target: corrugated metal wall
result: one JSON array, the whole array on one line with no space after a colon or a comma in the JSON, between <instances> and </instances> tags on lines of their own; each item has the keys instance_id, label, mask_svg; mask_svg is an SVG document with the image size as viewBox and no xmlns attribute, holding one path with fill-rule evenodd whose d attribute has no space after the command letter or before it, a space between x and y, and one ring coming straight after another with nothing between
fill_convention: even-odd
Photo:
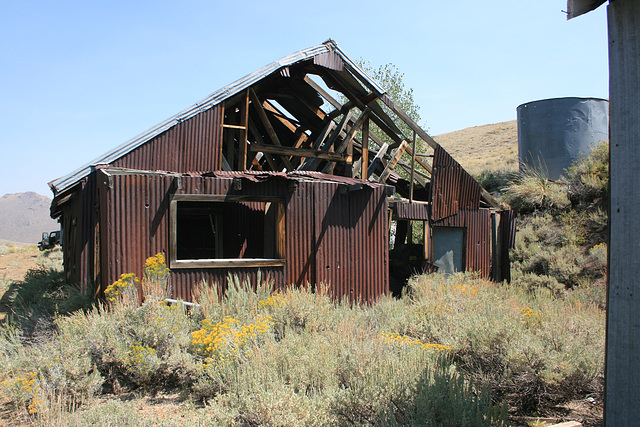
<instances>
[{"instance_id":1,"label":"corrugated metal wall","mask_svg":"<svg viewBox=\"0 0 640 427\"><path fill-rule=\"evenodd\" d=\"M95 192L95 176L90 176L81 180L69 201L63 207L65 214L62 218L64 269L67 282L71 284L78 285L85 291L93 285L95 278L94 273L97 265L99 251L97 233L99 229L98 225L97 198Z\"/></svg>"},{"instance_id":2,"label":"corrugated metal wall","mask_svg":"<svg viewBox=\"0 0 640 427\"><path fill-rule=\"evenodd\" d=\"M458 162L454 159L441 147L437 146L434 152L432 179L432 194L431 198L432 206L432 218L434 222L455 214L459 211L464 210L478 210L481 197L481 187L462 167Z\"/></svg>"},{"instance_id":3,"label":"corrugated metal wall","mask_svg":"<svg viewBox=\"0 0 640 427\"><path fill-rule=\"evenodd\" d=\"M394 219L403 219L416 220L429 221L429 205L422 203L394 203L390 205L392 206L394 215Z\"/></svg>"},{"instance_id":4,"label":"corrugated metal wall","mask_svg":"<svg viewBox=\"0 0 640 427\"><path fill-rule=\"evenodd\" d=\"M219 104L173 127L115 161L110 164L114 167L118 167L143 170L161 170L179 172L209 171L219 169L220 143L223 108Z\"/></svg>"},{"instance_id":5,"label":"corrugated metal wall","mask_svg":"<svg viewBox=\"0 0 640 427\"><path fill-rule=\"evenodd\" d=\"M491 213L489 209L480 209L476 210L465 210L460 212L456 215L448 217L440 221L433 222L431 226L460 227L466 227L465 264L466 271L476 271L481 272L481 277L489 277L491 265Z\"/></svg>"},{"instance_id":6,"label":"corrugated metal wall","mask_svg":"<svg viewBox=\"0 0 640 427\"><path fill-rule=\"evenodd\" d=\"M328 282L335 296L348 296L354 300L372 301L381 294L388 292L388 267L387 204L383 186L344 193L339 192L340 184L331 182L272 179L257 183L242 179L242 190L233 190L232 179L205 177L174 177L166 175L148 175L126 174L108 176L101 173L100 190L106 194L103 219L103 284L113 283L122 273L133 272L141 276L145 259L159 252L169 255L169 202L172 193L181 194L245 194L285 198L286 262L285 267L262 267L261 273L270 275L279 289L290 284L302 285ZM173 269L171 278L175 297L191 300L191 287L204 279L209 283L225 284L229 273L255 281L258 268L240 268L226 269L213 268L209 269Z\"/></svg>"}]
</instances>

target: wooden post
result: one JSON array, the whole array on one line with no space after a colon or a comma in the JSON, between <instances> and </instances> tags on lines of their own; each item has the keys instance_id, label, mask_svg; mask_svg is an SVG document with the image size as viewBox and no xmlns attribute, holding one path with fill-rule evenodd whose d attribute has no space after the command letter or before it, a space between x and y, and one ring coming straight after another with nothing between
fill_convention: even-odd
<instances>
[{"instance_id":1,"label":"wooden post","mask_svg":"<svg viewBox=\"0 0 640 427\"><path fill-rule=\"evenodd\" d=\"M368 176L367 175L368 170L367 169L369 165L369 122L368 118L363 122L362 137L362 164L361 168L362 172L361 177L363 180L367 180Z\"/></svg>"},{"instance_id":2,"label":"wooden post","mask_svg":"<svg viewBox=\"0 0 640 427\"><path fill-rule=\"evenodd\" d=\"M411 154L412 158L411 162L410 183L410 191L409 202L411 203L413 202L414 184L415 166L415 162L416 154L415 156L416 146L416 133L414 129L413 133L412 144L412 152Z\"/></svg>"},{"instance_id":3,"label":"wooden post","mask_svg":"<svg viewBox=\"0 0 640 427\"><path fill-rule=\"evenodd\" d=\"M250 101L249 92L250 89L246 89L245 95L241 109L241 128L239 132L239 148L238 165L237 170L241 171L246 169L247 157L248 120L249 114L249 99Z\"/></svg>"}]
</instances>

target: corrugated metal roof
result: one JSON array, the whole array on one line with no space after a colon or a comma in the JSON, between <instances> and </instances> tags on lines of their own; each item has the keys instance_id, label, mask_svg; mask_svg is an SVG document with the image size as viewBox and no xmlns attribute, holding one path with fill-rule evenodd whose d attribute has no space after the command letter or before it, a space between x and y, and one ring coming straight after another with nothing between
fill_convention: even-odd
<instances>
[{"instance_id":1,"label":"corrugated metal roof","mask_svg":"<svg viewBox=\"0 0 640 427\"><path fill-rule=\"evenodd\" d=\"M109 164L131 151L178 124L198 114L207 110L247 88L276 71L284 67L325 54L333 52L339 56L348 70L353 73L370 89L378 94L382 94L386 92L342 51L333 40L330 39L323 43L297 52L282 58L222 88L206 98L173 116L145 132L129 140L72 172L49 183L54 194L58 194L76 183L89 174L94 166L102 164Z\"/></svg>"}]
</instances>

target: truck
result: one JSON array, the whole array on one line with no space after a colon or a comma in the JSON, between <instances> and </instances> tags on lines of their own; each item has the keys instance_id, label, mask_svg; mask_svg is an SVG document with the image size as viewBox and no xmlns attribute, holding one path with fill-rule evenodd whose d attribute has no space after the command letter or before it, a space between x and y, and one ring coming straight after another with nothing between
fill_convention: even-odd
<instances>
[{"instance_id":1,"label":"truck","mask_svg":"<svg viewBox=\"0 0 640 427\"><path fill-rule=\"evenodd\" d=\"M38 243L38 247L40 251L44 251L45 249L49 249L53 248L58 244L60 244L60 231L53 231L48 233L44 231L42 235L42 240Z\"/></svg>"}]
</instances>

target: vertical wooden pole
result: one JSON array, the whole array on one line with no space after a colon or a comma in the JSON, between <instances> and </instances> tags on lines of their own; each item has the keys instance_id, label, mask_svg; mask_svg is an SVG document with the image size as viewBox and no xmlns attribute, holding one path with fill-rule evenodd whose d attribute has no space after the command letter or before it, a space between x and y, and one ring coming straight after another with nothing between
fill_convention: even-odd
<instances>
[{"instance_id":1,"label":"vertical wooden pole","mask_svg":"<svg viewBox=\"0 0 640 427\"><path fill-rule=\"evenodd\" d=\"M220 110L221 112L220 117L220 121L219 142L218 140L219 146L219 156L218 163L216 166L217 171L222 169L224 154L223 148L224 144L224 127L225 107L225 103L223 100L220 104Z\"/></svg>"},{"instance_id":2,"label":"vertical wooden pole","mask_svg":"<svg viewBox=\"0 0 640 427\"><path fill-rule=\"evenodd\" d=\"M412 144L412 151L411 156L412 154L411 166L410 187L410 191L409 202L411 203L413 202L414 184L415 173L416 141L416 133L414 129L413 133Z\"/></svg>"},{"instance_id":3,"label":"vertical wooden pole","mask_svg":"<svg viewBox=\"0 0 640 427\"><path fill-rule=\"evenodd\" d=\"M366 181L368 177L369 157L369 120L368 118L363 122L362 137L362 155L361 174L361 178Z\"/></svg>"},{"instance_id":4,"label":"vertical wooden pole","mask_svg":"<svg viewBox=\"0 0 640 427\"><path fill-rule=\"evenodd\" d=\"M238 165L237 170L241 171L246 170L247 156L247 145L248 131L249 103L250 99L249 94L249 88L245 92L245 96L241 108L241 121L240 126L245 127L239 131L239 148Z\"/></svg>"}]
</instances>

